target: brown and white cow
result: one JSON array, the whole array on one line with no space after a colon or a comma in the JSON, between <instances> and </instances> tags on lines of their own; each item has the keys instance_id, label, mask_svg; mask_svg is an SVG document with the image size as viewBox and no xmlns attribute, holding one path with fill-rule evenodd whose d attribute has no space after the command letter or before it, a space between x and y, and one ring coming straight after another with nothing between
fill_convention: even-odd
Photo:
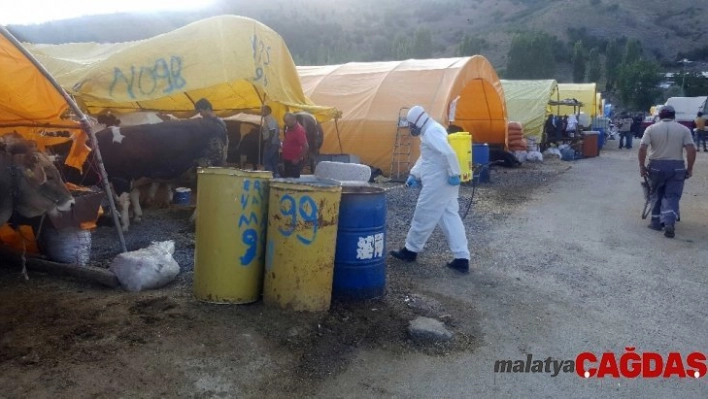
<instances>
[{"instance_id":1,"label":"brown and white cow","mask_svg":"<svg viewBox=\"0 0 708 399\"><path fill-rule=\"evenodd\" d=\"M139 185L143 182L171 182L179 178L194 167L221 166L225 164L228 140L225 128L220 120L212 118L169 121L160 123L122 127L113 126L95 133L109 180L115 188L117 199L120 206L123 231L127 231L129 227L128 206L133 205L134 221L142 220L142 210L139 199L140 195ZM67 175L67 180L85 185L94 185L99 183L98 175L86 164L85 175L81 177Z\"/></svg>"},{"instance_id":2,"label":"brown and white cow","mask_svg":"<svg viewBox=\"0 0 708 399\"><path fill-rule=\"evenodd\" d=\"M53 213L70 210L76 202L62 180L57 169L49 158L37 149L34 142L25 140L18 134L8 134L0 137L0 225L6 223L15 211L23 217L30 218L40 216L46 213Z\"/></svg>"}]
</instances>

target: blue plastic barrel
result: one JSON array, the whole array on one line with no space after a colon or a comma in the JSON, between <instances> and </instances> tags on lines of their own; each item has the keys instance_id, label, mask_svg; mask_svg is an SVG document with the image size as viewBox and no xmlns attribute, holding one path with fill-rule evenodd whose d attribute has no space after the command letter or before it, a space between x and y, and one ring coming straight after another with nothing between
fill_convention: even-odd
<instances>
[{"instance_id":1,"label":"blue plastic barrel","mask_svg":"<svg viewBox=\"0 0 708 399\"><path fill-rule=\"evenodd\" d=\"M191 205L191 189L184 187L180 187L175 190L173 197L173 203L177 205Z\"/></svg>"},{"instance_id":2,"label":"blue plastic barrel","mask_svg":"<svg viewBox=\"0 0 708 399\"><path fill-rule=\"evenodd\" d=\"M489 145L486 143L478 143L473 145L473 162L477 169L477 165L487 165L490 161L490 156ZM490 176L489 165L482 167L481 171L474 173L479 175L479 182L483 183L490 181Z\"/></svg>"},{"instance_id":3,"label":"blue plastic barrel","mask_svg":"<svg viewBox=\"0 0 708 399\"><path fill-rule=\"evenodd\" d=\"M383 296L385 292L386 276L385 249L386 235L386 197L383 188L366 186L343 186L340 205L333 278L332 297L339 300L362 300L371 299Z\"/></svg>"}]
</instances>

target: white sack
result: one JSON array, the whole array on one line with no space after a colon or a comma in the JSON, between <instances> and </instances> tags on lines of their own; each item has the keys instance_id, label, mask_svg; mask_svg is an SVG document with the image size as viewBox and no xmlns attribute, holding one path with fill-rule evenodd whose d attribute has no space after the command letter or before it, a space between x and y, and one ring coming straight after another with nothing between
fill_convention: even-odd
<instances>
[{"instance_id":1,"label":"white sack","mask_svg":"<svg viewBox=\"0 0 708 399\"><path fill-rule=\"evenodd\" d=\"M529 151L526 157L527 162L543 162L543 155L538 151Z\"/></svg>"},{"instance_id":2,"label":"white sack","mask_svg":"<svg viewBox=\"0 0 708 399\"><path fill-rule=\"evenodd\" d=\"M526 151L515 151L514 154L518 161L522 163L526 162L528 152Z\"/></svg>"},{"instance_id":3,"label":"white sack","mask_svg":"<svg viewBox=\"0 0 708 399\"><path fill-rule=\"evenodd\" d=\"M159 288L169 283L179 274L180 270L179 266L172 256L175 249L175 245L173 241L166 241L162 242L153 242L149 247L133 251L120 254L113 260L109 268L117 277L123 287L130 291L138 291Z\"/></svg>"}]
</instances>

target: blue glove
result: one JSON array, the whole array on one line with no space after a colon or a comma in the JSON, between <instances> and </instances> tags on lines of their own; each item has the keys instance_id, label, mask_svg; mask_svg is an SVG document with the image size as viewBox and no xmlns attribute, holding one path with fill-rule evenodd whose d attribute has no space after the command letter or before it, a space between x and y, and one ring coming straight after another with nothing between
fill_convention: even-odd
<instances>
[{"instance_id":1,"label":"blue glove","mask_svg":"<svg viewBox=\"0 0 708 399\"><path fill-rule=\"evenodd\" d=\"M448 184L455 186L460 185L461 183L461 179L459 175L454 175L456 176L450 176L448 179Z\"/></svg>"},{"instance_id":2,"label":"blue glove","mask_svg":"<svg viewBox=\"0 0 708 399\"><path fill-rule=\"evenodd\" d=\"M419 182L414 176L410 175L406 181L405 185L408 187L413 188L420 187L420 183Z\"/></svg>"}]
</instances>

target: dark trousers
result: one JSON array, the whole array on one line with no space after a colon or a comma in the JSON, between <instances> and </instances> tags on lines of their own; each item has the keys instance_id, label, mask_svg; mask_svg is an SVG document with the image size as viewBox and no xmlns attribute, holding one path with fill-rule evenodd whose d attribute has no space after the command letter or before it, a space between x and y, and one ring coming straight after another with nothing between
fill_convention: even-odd
<instances>
[{"instance_id":1,"label":"dark trousers","mask_svg":"<svg viewBox=\"0 0 708 399\"><path fill-rule=\"evenodd\" d=\"M282 177L287 178L299 178L303 167L303 161L295 162L287 160L283 160L284 169Z\"/></svg>"},{"instance_id":2,"label":"dark trousers","mask_svg":"<svg viewBox=\"0 0 708 399\"><path fill-rule=\"evenodd\" d=\"M683 161L651 161L648 166L650 183L652 188L652 201L654 205L652 209L652 224L657 226L663 224L666 226L673 226L679 216L679 204L682 194L686 173L685 165Z\"/></svg>"},{"instance_id":3,"label":"dark trousers","mask_svg":"<svg viewBox=\"0 0 708 399\"><path fill-rule=\"evenodd\" d=\"M620 136L619 147L621 150L623 147L623 142L627 149L631 149L632 147L633 136L632 132L620 132Z\"/></svg>"},{"instance_id":4,"label":"dark trousers","mask_svg":"<svg viewBox=\"0 0 708 399\"><path fill-rule=\"evenodd\" d=\"M697 138L696 145L697 149L701 146L701 142L703 147L704 151L708 151L707 147L708 137L708 131L704 130L697 130L696 133Z\"/></svg>"},{"instance_id":5,"label":"dark trousers","mask_svg":"<svg viewBox=\"0 0 708 399\"><path fill-rule=\"evenodd\" d=\"M279 174L278 172L279 152L279 148L274 145L265 146L264 153L263 162L265 170L273 172L273 176L277 178Z\"/></svg>"}]
</instances>

